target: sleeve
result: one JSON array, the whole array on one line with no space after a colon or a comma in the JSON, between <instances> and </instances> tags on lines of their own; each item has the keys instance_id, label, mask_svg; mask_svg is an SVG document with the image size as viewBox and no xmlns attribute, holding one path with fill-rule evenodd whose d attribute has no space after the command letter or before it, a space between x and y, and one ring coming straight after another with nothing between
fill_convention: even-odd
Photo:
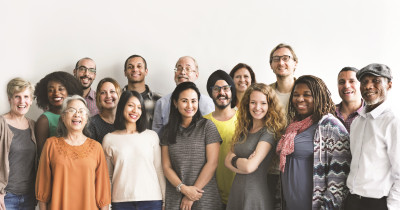
<instances>
[{"instance_id":1,"label":"sleeve","mask_svg":"<svg viewBox=\"0 0 400 210\"><path fill-rule=\"evenodd\" d=\"M93 117L92 117L89 119L90 121L88 128L88 129L90 133L89 139L90 138L96 140L98 140L98 136L96 131L96 127L95 125L96 123L94 115Z\"/></svg>"},{"instance_id":2,"label":"sleeve","mask_svg":"<svg viewBox=\"0 0 400 210\"><path fill-rule=\"evenodd\" d=\"M11 137L7 131L5 123L5 121L1 115L0 117L0 158L1 162L0 167L0 192L1 194L5 194L6 181L8 178L9 173L7 173L9 170L9 165L5 163L8 158L7 146L7 142Z\"/></svg>"},{"instance_id":3,"label":"sleeve","mask_svg":"<svg viewBox=\"0 0 400 210\"><path fill-rule=\"evenodd\" d=\"M153 116L152 129L153 130L160 136L161 134L161 128L163 127L162 118L162 99L159 99L156 103Z\"/></svg>"},{"instance_id":4,"label":"sleeve","mask_svg":"<svg viewBox=\"0 0 400 210\"><path fill-rule=\"evenodd\" d=\"M108 169L109 178L110 182L112 182L114 171L113 153L113 151L110 146L109 142L112 142L112 139L108 133L103 139L102 147L103 147L104 154L106 161Z\"/></svg>"},{"instance_id":5,"label":"sleeve","mask_svg":"<svg viewBox=\"0 0 400 210\"><path fill-rule=\"evenodd\" d=\"M276 143L274 137L274 135L269 132L265 126L263 129L263 133L262 131L259 141L264 141L269 143L274 147Z\"/></svg>"},{"instance_id":6,"label":"sleeve","mask_svg":"<svg viewBox=\"0 0 400 210\"><path fill-rule=\"evenodd\" d=\"M41 155L39 163L38 170L36 178L35 190L36 194L36 198L37 200L42 202L47 203L51 200L52 193L51 188L52 190L52 178L51 157L51 151L55 145L51 142L53 142L53 138L49 138L44 145Z\"/></svg>"},{"instance_id":7,"label":"sleeve","mask_svg":"<svg viewBox=\"0 0 400 210\"><path fill-rule=\"evenodd\" d=\"M388 139L387 146L388 155L391 166L391 171L394 182L387 198L387 206L389 210L400 209L400 142L399 144L400 138L400 126L399 119L395 119L386 131L386 134L389 135L386 139Z\"/></svg>"},{"instance_id":8,"label":"sleeve","mask_svg":"<svg viewBox=\"0 0 400 210\"><path fill-rule=\"evenodd\" d=\"M160 187L162 194L162 198L164 204L165 202L165 192L166 184L165 177L163 173L162 163L161 156L161 147L159 144L159 139L156 133L154 133L154 135L152 138L156 139L155 142L154 146L153 144L154 165L157 174Z\"/></svg>"},{"instance_id":9,"label":"sleeve","mask_svg":"<svg viewBox=\"0 0 400 210\"><path fill-rule=\"evenodd\" d=\"M325 174L326 178L327 189L323 195L323 203L322 207L326 209L342 209L344 204L344 200L347 196L348 192L348 189L346 185L346 181L349 174L351 158L350 145L349 135L346 129L342 123L338 119L334 118L329 120L328 124L322 132L323 139L325 139L325 143L327 147L325 151L327 159L327 174ZM319 126L317 132L321 132L320 127Z\"/></svg>"},{"instance_id":10,"label":"sleeve","mask_svg":"<svg viewBox=\"0 0 400 210\"><path fill-rule=\"evenodd\" d=\"M103 150L98 142L95 142L97 147L98 158L97 163L98 161L97 167L95 173L95 189L96 203L99 208L110 204L111 202L111 191L110 180L108 174L107 164L105 158Z\"/></svg>"},{"instance_id":11,"label":"sleeve","mask_svg":"<svg viewBox=\"0 0 400 210\"><path fill-rule=\"evenodd\" d=\"M206 145L209 144L217 142L221 143L222 141L221 137L215 125L211 120L205 119L203 120L207 121L205 123L205 143Z\"/></svg>"}]
</instances>

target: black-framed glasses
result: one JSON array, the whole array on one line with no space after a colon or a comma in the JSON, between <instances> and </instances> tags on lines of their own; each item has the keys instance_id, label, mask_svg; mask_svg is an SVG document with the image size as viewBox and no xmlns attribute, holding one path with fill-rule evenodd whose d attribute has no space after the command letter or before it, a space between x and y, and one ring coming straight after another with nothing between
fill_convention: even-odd
<instances>
[{"instance_id":1,"label":"black-framed glasses","mask_svg":"<svg viewBox=\"0 0 400 210\"><path fill-rule=\"evenodd\" d=\"M179 66L175 68L174 71L178 73L180 73L184 71L187 73L193 73L197 71L192 69L189 67L185 67Z\"/></svg>"},{"instance_id":2,"label":"black-framed glasses","mask_svg":"<svg viewBox=\"0 0 400 210\"><path fill-rule=\"evenodd\" d=\"M96 73L96 69L94 68L88 68L84 66L80 66L78 69L78 71L82 72L86 72L86 71L90 73L95 74Z\"/></svg>"},{"instance_id":3,"label":"black-framed glasses","mask_svg":"<svg viewBox=\"0 0 400 210\"><path fill-rule=\"evenodd\" d=\"M273 62L279 62L282 58L282 61L287 62L291 59L291 56L287 55L282 55L284 56L273 56L272 59Z\"/></svg>"},{"instance_id":4,"label":"black-framed glasses","mask_svg":"<svg viewBox=\"0 0 400 210\"><path fill-rule=\"evenodd\" d=\"M213 92L217 93L221 91L221 89L225 92L227 92L231 90L231 86L230 85L227 85L223 86L214 86L210 87Z\"/></svg>"}]
</instances>

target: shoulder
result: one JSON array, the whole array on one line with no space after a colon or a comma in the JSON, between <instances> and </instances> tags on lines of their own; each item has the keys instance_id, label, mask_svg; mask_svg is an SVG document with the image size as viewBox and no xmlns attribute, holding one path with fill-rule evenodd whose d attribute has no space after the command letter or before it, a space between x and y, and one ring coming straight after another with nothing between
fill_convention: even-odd
<instances>
[{"instance_id":1,"label":"shoulder","mask_svg":"<svg viewBox=\"0 0 400 210\"><path fill-rule=\"evenodd\" d=\"M210 120L214 119L213 118L212 115L212 111L211 113L204 115L203 118Z\"/></svg>"},{"instance_id":2,"label":"shoulder","mask_svg":"<svg viewBox=\"0 0 400 210\"><path fill-rule=\"evenodd\" d=\"M270 132L267 127L262 127L264 128L260 129L259 133L260 137L260 140L268 142L272 144L275 142L274 136L273 133Z\"/></svg>"},{"instance_id":3,"label":"shoulder","mask_svg":"<svg viewBox=\"0 0 400 210\"><path fill-rule=\"evenodd\" d=\"M169 99L170 100L172 93L169 93L169 94L162 96L158 101L157 99L156 105L161 105L167 103L168 103Z\"/></svg>"},{"instance_id":4,"label":"shoulder","mask_svg":"<svg viewBox=\"0 0 400 210\"><path fill-rule=\"evenodd\" d=\"M36 121L37 125L49 124L48 123L49 121L47 116L44 112L43 114L39 116L38 120Z\"/></svg>"},{"instance_id":5,"label":"shoulder","mask_svg":"<svg viewBox=\"0 0 400 210\"><path fill-rule=\"evenodd\" d=\"M139 135L143 136L143 137L155 142L158 144L159 142L159 138L158 134L155 131L147 129L146 130L139 134Z\"/></svg>"},{"instance_id":6,"label":"shoulder","mask_svg":"<svg viewBox=\"0 0 400 210\"><path fill-rule=\"evenodd\" d=\"M344 127L341 121L333 115L329 113L329 114L323 116L321 119L318 123L318 125L322 126L331 125L335 126Z\"/></svg>"},{"instance_id":7,"label":"shoulder","mask_svg":"<svg viewBox=\"0 0 400 210\"><path fill-rule=\"evenodd\" d=\"M95 149L103 151L101 150L103 150L101 144L97 141L88 137L87 138L88 144Z\"/></svg>"},{"instance_id":8,"label":"shoulder","mask_svg":"<svg viewBox=\"0 0 400 210\"><path fill-rule=\"evenodd\" d=\"M198 122L200 126L204 126L204 128L205 128L207 132L214 131L214 129L217 133L218 132L216 126L212 120L204 118L200 118Z\"/></svg>"}]
</instances>

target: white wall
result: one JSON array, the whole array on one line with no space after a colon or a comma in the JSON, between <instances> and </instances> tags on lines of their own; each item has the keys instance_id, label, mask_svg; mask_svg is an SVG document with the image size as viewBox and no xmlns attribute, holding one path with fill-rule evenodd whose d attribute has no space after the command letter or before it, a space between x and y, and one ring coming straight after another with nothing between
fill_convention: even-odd
<instances>
[{"instance_id":1,"label":"white wall","mask_svg":"<svg viewBox=\"0 0 400 210\"><path fill-rule=\"evenodd\" d=\"M173 70L176 60L182 55L191 55L199 61L200 77L197 83L204 94L208 75L216 69L223 69L229 72L238 62L245 62L254 68L258 82L270 83L276 80L269 66L268 57L270 50L280 42L284 42L293 46L299 58L299 63L296 73L297 77L304 74L312 74L320 77L328 84L335 102L340 102L336 87L337 72L344 66L352 66L360 68L374 62L387 64L392 70L394 77L390 100L393 106L398 102L400 79L399 69L400 29L399 1L330 1L322 0L300 1L171 1L151 1L1 1L0 6L0 85L0 98L3 102L0 106L0 114L9 110L6 93L6 83L12 78L20 76L35 84L48 73L58 70L71 72L77 60L87 56L96 60L98 72L94 87L100 79L107 76L114 77L124 86L127 82L123 74L123 64L126 58L133 54L140 54L148 60L149 74L146 80L152 90L165 94L172 91L175 86L173 79ZM28 115L35 120L42 111L34 105Z\"/></svg>"}]
</instances>

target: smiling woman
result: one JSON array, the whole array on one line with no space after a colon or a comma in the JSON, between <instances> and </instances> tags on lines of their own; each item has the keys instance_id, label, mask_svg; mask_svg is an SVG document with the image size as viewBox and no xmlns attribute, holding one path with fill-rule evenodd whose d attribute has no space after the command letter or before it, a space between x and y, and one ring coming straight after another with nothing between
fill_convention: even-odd
<instances>
[{"instance_id":1,"label":"smiling woman","mask_svg":"<svg viewBox=\"0 0 400 210\"><path fill-rule=\"evenodd\" d=\"M34 128L34 121L25 117L32 103L34 87L30 83L20 78L15 78L7 83L7 92L10 105L10 112L0 116L0 178L0 209L22 209L33 210L35 207L35 198L33 189L37 163L36 140L33 132Z\"/></svg>"},{"instance_id":2,"label":"smiling woman","mask_svg":"<svg viewBox=\"0 0 400 210\"><path fill-rule=\"evenodd\" d=\"M37 141L38 149L38 153L40 157L43 146L47 138L51 137L56 135L56 130L58 122L60 115L61 106L65 98L69 95L82 95L82 87L78 80L74 78L71 74L65 72L60 71L54 72L47 75L43 78L36 84L36 88L34 94L36 98L38 107L45 111L38 119L35 128L35 134Z\"/></svg>"},{"instance_id":3,"label":"smiling woman","mask_svg":"<svg viewBox=\"0 0 400 210\"><path fill-rule=\"evenodd\" d=\"M39 206L40 210L47 209L108 209L108 205L111 201L110 192L110 184L108 176L106 160L101 145L93 139L88 138L87 126L89 111L86 105L86 101L81 96L75 95L65 99L61 109L61 116L58 125L57 131L59 137L52 137L47 140L45 144L41 155L36 182L36 197L39 202Z\"/></svg>"}]
</instances>

